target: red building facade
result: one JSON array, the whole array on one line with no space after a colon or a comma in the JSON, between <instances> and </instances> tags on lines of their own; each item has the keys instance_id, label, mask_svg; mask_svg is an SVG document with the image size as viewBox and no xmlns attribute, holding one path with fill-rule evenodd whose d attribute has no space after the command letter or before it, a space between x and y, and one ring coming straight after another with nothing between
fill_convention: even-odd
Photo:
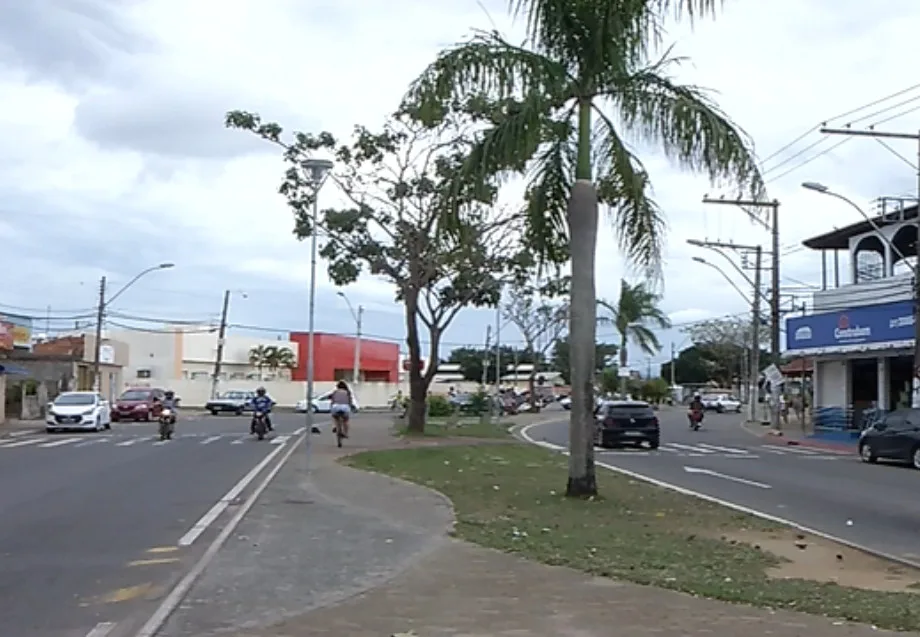
<instances>
[{"instance_id":1,"label":"red building facade","mask_svg":"<svg viewBox=\"0 0 920 637\"><path fill-rule=\"evenodd\" d=\"M314 337L314 379L318 382L328 382L351 378L354 366L355 338L336 334L316 333ZM360 344L360 376L363 381L397 383L399 378L399 344L363 338ZM298 365L292 372L292 379L296 381L306 381L309 337L307 333L293 332L288 336L291 342L297 343L298 351Z\"/></svg>"}]
</instances>

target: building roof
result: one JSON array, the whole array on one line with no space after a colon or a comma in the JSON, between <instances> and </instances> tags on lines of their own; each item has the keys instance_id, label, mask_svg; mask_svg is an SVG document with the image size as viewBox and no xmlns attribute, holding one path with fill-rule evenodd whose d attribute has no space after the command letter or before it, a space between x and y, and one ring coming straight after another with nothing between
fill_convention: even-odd
<instances>
[{"instance_id":1,"label":"building roof","mask_svg":"<svg viewBox=\"0 0 920 637\"><path fill-rule=\"evenodd\" d=\"M802 242L805 247L818 250L844 250L849 248L849 239L855 236L869 232L874 229L871 223L865 220L813 237ZM897 211L898 221L915 219L917 215L917 204ZM886 216L879 215L871 220L878 226L889 224L893 217L893 212Z\"/></svg>"},{"instance_id":2,"label":"building roof","mask_svg":"<svg viewBox=\"0 0 920 637\"><path fill-rule=\"evenodd\" d=\"M781 373L785 375L804 375L811 374L813 369L813 359L807 358L797 358L786 364L781 366L780 369Z\"/></svg>"}]
</instances>

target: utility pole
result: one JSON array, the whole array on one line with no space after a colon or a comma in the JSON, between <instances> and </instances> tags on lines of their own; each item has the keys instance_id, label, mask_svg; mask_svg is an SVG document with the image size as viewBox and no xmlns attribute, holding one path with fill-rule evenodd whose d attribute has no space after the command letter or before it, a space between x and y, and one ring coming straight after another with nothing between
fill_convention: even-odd
<instances>
[{"instance_id":1,"label":"utility pole","mask_svg":"<svg viewBox=\"0 0 920 637\"><path fill-rule=\"evenodd\" d=\"M914 371L912 383L912 408L920 408L920 131L913 133L903 133L869 130L837 129L822 127L819 131L824 134L869 137L879 140L888 139L910 140L917 143L917 155L918 159L917 174L917 194L916 221L918 232L918 240L915 245L916 260L913 279L914 287Z\"/></svg>"},{"instance_id":2,"label":"utility pole","mask_svg":"<svg viewBox=\"0 0 920 637\"><path fill-rule=\"evenodd\" d=\"M675 379L676 377L675 373L676 361L676 350L675 346L673 342L671 342L670 350L671 352L670 377L670 384L672 388L676 385Z\"/></svg>"},{"instance_id":3,"label":"utility pole","mask_svg":"<svg viewBox=\"0 0 920 637\"><path fill-rule=\"evenodd\" d=\"M496 335L496 343L495 366L496 373L495 390L496 400L499 395L501 388L501 311L500 300L496 307L495 325ZM497 408L497 399L495 404Z\"/></svg>"},{"instance_id":4,"label":"utility pole","mask_svg":"<svg viewBox=\"0 0 920 637\"><path fill-rule=\"evenodd\" d=\"M362 335L362 326L364 309L362 305L359 305L355 316L356 324L356 334L354 352L352 383L357 385L360 381L360 359Z\"/></svg>"},{"instance_id":5,"label":"utility pole","mask_svg":"<svg viewBox=\"0 0 920 637\"><path fill-rule=\"evenodd\" d=\"M771 355L774 363L778 363L780 356L780 257L779 236L779 218L778 213L780 205L779 200L762 201L739 199L713 199L706 196L702 203L730 205L762 209L767 208L771 209L772 215L771 223L769 227L772 236L771 301ZM780 418L778 397L774 388L772 399L773 403L771 411L773 428L779 430L781 422ZM759 375L759 368L751 371L754 376ZM757 291L759 297L759 287Z\"/></svg>"},{"instance_id":6,"label":"utility pole","mask_svg":"<svg viewBox=\"0 0 920 637\"><path fill-rule=\"evenodd\" d=\"M93 372L93 390L98 392L101 391L101 373L100 368L101 346L102 334L105 310L106 277L102 275L100 283L94 345Z\"/></svg>"},{"instance_id":7,"label":"utility pole","mask_svg":"<svg viewBox=\"0 0 920 637\"><path fill-rule=\"evenodd\" d=\"M485 344L485 349L482 361L482 372L481 383L484 391L487 384L487 372L490 361L489 351L491 340L491 325L487 325Z\"/></svg>"},{"instance_id":8,"label":"utility pole","mask_svg":"<svg viewBox=\"0 0 920 637\"><path fill-rule=\"evenodd\" d=\"M738 266L733 263L741 276L753 287L752 308L752 347L750 369L750 389L749 393L750 407L750 417L752 421L757 420L756 413L758 402L759 387L760 347L761 301L764 296L761 290L762 282L761 275L763 267L762 262L762 247L758 245L744 245L732 243L689 240L689 244L717 250L722 249L727 249L751 251L755 252L755 272L753 282ZM771 303L774 307L778 307L778 296L774 294ZM777 321L773 324L778 326L778 313L776 313Z\"/></svg>"},{"instance_id":9,"label":"utility pole","mask_svg":"<svg viewBox=\"0 0 920 637\"><path fill-rule=\"evenodd\" d=\"M212 399L217 398L225 340L229 303L231 291L227 289L224 294L218 337L214 370L212 375L211 396Z\"/></svg>"}]
</instances>

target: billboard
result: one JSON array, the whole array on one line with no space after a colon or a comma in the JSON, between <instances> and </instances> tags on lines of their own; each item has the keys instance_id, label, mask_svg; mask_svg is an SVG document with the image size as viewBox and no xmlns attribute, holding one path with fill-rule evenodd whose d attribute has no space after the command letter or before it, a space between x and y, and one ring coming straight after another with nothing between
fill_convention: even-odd
<instances>
[{"instance_id":1,"label":"billboard","mask_svg":"<svg viewBox=\"0 0 920 637\"><path fill-rule=\"evenodd\" d=\"M30 317L12 314L0 313L0 349L20 349L31 350L32 344L32 320Z\"/></svg>"},{"instance_id":2,"label":"billboard","mask_svg":"<svg viewBox=\"0 0 920 637\"><path fill-rule=\"evenodd\" d=\"M914 336L914 312L913 301L897 301L799 317L788 318L786 324L787 349L791 351L824 348L846 345L865 345L913 340Z\"/></svg>"}]
</instances>

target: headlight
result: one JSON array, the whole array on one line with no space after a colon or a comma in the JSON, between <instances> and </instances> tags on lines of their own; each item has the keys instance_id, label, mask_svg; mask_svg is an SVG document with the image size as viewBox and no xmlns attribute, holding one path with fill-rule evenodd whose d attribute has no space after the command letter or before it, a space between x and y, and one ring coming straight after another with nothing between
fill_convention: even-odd
<instances>
[{"instance_id":1,"label":"headlight","mask_svg":"<svg viewBox=\"0 0 920 637\"><path fill-rule=\"evenodd\" d=\"M143 404L139 405L137 405L133 408L136 410L147 410L147 406Z\"/></svg>"},{"instance_id":2,"label":"headlight","mask_svg":"<svg viewBox=\"0 0 920 637\"><path fill-rule=\"evenodd\" d=\"M94 411L94 409L90 409L85 411L81 414L84 416L88 416L93 415Z\"/></svg>"}]
</instances>

